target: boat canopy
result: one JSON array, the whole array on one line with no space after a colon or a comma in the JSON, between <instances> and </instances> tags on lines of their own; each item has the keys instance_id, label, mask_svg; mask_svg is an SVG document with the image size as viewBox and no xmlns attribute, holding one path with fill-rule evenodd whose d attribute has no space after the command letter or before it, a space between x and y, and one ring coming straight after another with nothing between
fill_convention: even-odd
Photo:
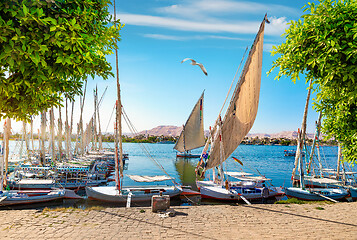
<instances>
[{"instance_id":1,"label":"boat canopy","mask_svg":"<svg viewBox=\"0 0 357 240\"><path fill-rule=\"evenodd\" d=\"M127 175L128 177L137 182L153 182L162 181L171 180L174 178L163 175L150 176L134 175Z\"/></svg>"},{"instance_id":2,"label":"boat canopy","mask_svg":"<svg viewBox=\"0 0 357 240\"><path fill-rule=\"evenodd\" d=\"M224 173L232 177L238 177L245 176L249 176L253 175L251 173L241 172L226 172Z\"/></svg>"},{"instance_id":3,"label":"boat canopy","mask_svg":"<svg viewBox=\"0 0 357 240\"><path fill-rule=\"evenodd\" d=\"M334 179L328 178L306 178L305 181L308 182L313 182L323 184L340 184L343 182Z\"/></svg>"},{"instance_id":4,"label":"boat canopy","mask_svg":"<svg viewBox=\"0 0 357 240\"><path fill-rule=\"evenodd\" d=\"M228 175L239 180L246 181L260 182L261 181L271 181L271 179L269 179L263 176L251 176L252 174L244 172L224 172Z\"/></svg>"},{"instance_id":5,"label":"boat canopy","mask_svg":"<svg viewBox=\"0 0 357 240\"><path fill-rule=\"evenodd\" d=\"M234 178L244 181L253 181L257 182L264 181L271 181L271 179L261 176L246 176L242 177L234 177Z\"/></svg>"}]
</instances>

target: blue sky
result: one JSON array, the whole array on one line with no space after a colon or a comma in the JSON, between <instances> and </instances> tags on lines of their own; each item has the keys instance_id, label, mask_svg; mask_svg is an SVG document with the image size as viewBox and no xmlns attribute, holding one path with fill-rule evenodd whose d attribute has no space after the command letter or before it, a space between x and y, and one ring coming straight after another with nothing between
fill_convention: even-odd
<instances>
[{"instance_id":1,"label":"blue sky","mask_svg":"<svg viewBox=\"0 0 357 240\"><path fill-rule=\"evenodd\" d=\"M264 44L262 81L258 114L251 133L273 133L296 130L301 126L304 105L307 91L305 81L301 80L295 84L289 79L274 80L277 70L267 77L266 73L271 68L274 58L270 53L272 46L280 44L283 40L281 36L290 20L298 20L303 13L302 8L308 1L254 1L220 0L132 0L128 1L117 1L117 16L125 26L121 32L122 39L119 43L119 71L123 106L129 117L139 131L153 128L159 125L173 125L178 126L183 125L203 90L205 90L204 110L205 130L213 124L222 105L232 80L247 46L251 45L266 12L272 24L266 25ZM104 80L96 78L89 80L85 110L85 122L88 122L93 110L93 89L98 86L100 95L108 85L100 111L103 131L113 131L113 120L109 122L116 96L115 78ZM198 66L192 66L187 62L180 64L181 60L188 57L192 58L204 65L208 72L208 76L204 75ZM314 132L313 124L318 115L310 110L308 132ZM115 70L115 55L107 57ZM75 113L75 120L79 118L77 103ZM122 131L130 132L125 124Z\"/></svg>"}]
</instances>

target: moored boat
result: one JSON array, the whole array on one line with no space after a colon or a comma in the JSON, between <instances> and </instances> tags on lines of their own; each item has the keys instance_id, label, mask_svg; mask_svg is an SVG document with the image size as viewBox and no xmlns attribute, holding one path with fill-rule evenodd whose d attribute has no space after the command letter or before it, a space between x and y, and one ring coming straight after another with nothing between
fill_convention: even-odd
<instances>
[{"instance_id":1,"label":"moored boat","mask_svg":"<svg viewBox=\"0 0 357 240\"><path fill-rule=\"evenodd\" d=\"M290 187L284 189L286 196L290 198L296 198L301 200L312 201L321 201L333 199L334 200L340 200L346 198L349 194L349 192L344 189L330 188L317 188L305 189L294 187Z\"/></svg>"},{"instance_id":2,"label":"moored boat","mask_svg":"<svg viewBox=\"0 0 357 240\"><path fill-rule=\"evenodd\" d=\"M210 130L210 134L203 149L200 160L196 168L197 178L204 177L206 170L212 169L213 181L208 180L196 181L197 186L200 190L202 197L223 200L236 200L241 199L250 204L247 199L263 199L261 182L262 183L268 179L263 178L259 179L242 179L238 182L231 181L228 175L223 170L223 164L237 148L253 126L258 110L261 81L261 76L263 49L265 22L268 22L266 15L260 26L244 65L242 72L233 92L223 119L221 116L222 111L225 107L230 92L227 93L226 99L219 113L214 126ZM271 188L269 198L283 193L279 189ZM238 159L233 157L235 161L242 165L244 164ZM230 89L233 89L234 78Z\"/></svg>"},{"instance_id":3,"label":"moored boat","mask_svg":"<svg viewBox=\"0 0 357 240\"><path fill-rule=\"evenodd\" d=\"M89 199L107 202L116 203L127 203L128 201L133 203L140 202L151 202L152 196L160 194L160 192L165 195L169 195L171 197L177 196L181 193L181 189L175 186L161 185L160 186L128 187L123 187L120 192L116 186L108 186L90 187L86 187L86 193Z\"/></svg>"},{"instance_id":4,"label":"moored boat","mask_svg":"<svg viewBox=\"0 0 357 240\"><path fill-rule=\"evenodd\" d=\"M0 193L0 206L17 205L23 204L21 205L29 204L40 203L52 201L60 199L63 199L65 195L65 191L60 189L56 190L44 191L19 191L13 190L5 191Z\"/></svg>"},{"instance_id":5,"label":"moored boat","mask_svg":"<svg viewBox=\"0 0 357 240\"><path fill-rule=\"evenodd\" d=\"M186 122L176 143L174 149L178 151L175 157L184 158L198 158L202 155L198 154L191 154L191 150L201 147L205 145L204 129L203 120L203 106L204 92L203 92L194 107Z\"/></svg>"}]
</instances>

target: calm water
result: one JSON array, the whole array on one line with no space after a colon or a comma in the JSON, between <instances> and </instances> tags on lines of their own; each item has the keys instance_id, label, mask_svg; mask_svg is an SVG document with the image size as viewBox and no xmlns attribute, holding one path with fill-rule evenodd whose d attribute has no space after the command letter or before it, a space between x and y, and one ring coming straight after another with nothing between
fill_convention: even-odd
<instances>
[{"instance_id":1,"label":"calm water","mask_svg":"<svg viewBox=\"0 0 357 240\"><path fill-rule=\"evenodd\" d=\"M284 150L295 150L297 146L279 146L257 145L240 145L232 155L243 162L243 166L234 161L231 157L224 163L224 170L235 171L243 171L259 175L259 173L271 179L274 186L291 186L291 174L294 164L294 157L284 157ZM129 153L129 159L127 166L126 174L155 175L163 175L163 172L157 167L153 161L148 158L142 150L142 146L150 152L151 156L159 162L169 174L182 184L195 186L195 174L194 169L197 163L197 159L176 159L176 154L173 148L174 144L147 144L125 143L123 145L124 152ZM321 157L324 168L331 168L336 169L337 157L337 146L325 146L320 148ZM126 177L124 179L124 185L137 185L139 184ZM200 154L202 149L197 149L191 152ZM211 175L208 170L206 177ZM317 164L313 165L317 168Z\"/></svg>"},{"instance_id":2,"label":"calm water","mask_svg":"<svg viewBox=\"0 0 357 240\"><path fill-rule=\"evenodd\" d=\"M164 175L163 171L151 160L151 156L162 165L169 175L175 178L178 183L185 185L191 185L195 190L195 173L194 169L197 163L197 159L191 159L187 160L181 159L176 160L176 153L173 149L174 144L152 144L124 143L123 148L124 152L129 154L129 160L126 164L126 169L123 174L146 175ZM233 171L243 171L259 175L259 173L264 176L271 179L274 186L291 186L291 174L294 164L294 157L284 157L284 150L295 150L297 146L279 146L257 145L240 145L232 155L243 162L243 166L234 161L231 157L224 163L224 170ZM324 168L331 168L336 169L337 155L337 147L333 146L320 147L320 151ZM143 184L144 183L136 183L125 175L123 182L123 186L131 186ZM113 143L104 143L102 147L113 147ZM191 152L200 154L203 149L197 149ZM145 154L146 150L150 153L150 158ZM162 182L155 184L171 183L170 181ZM211 175L208 170L206 177ZM147 185L153 185L151 182Z\"/></svg>"}]
</instances>

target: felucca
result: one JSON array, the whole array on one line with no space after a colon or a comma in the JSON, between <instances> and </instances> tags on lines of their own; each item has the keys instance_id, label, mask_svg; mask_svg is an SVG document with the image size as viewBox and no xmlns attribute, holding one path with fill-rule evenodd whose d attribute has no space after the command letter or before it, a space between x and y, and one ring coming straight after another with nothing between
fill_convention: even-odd
<instances>
[{"instance_id":1,"label":"felucca","mask_svg":"<svg viewBox=\"0 0 357 240\"><path fill-rule=\"evenodd\" d=\"M257 199L261 199L262 183L270 179L263 177L250 177L245 173L228 173L241 181L233 182L229 180L228 176L223 170L222 163L226 161L241 142L252 127L256 117L258 107L261 81L263 44L265 22L268 21L266 15L261 24L244 66L242 73L233 93L229 106L223 119L221 117L222 108L208 139L201 155L201 158L196 169L197 174L203 176L207 169L213 169L213 181L196 181L197 186L200 190L202 197L222 200ZM269 196L272 197L282 194L281 189L271 187ZM217 167L218 177L214 172ZM208 148L211 143L211 147L208 153ZM243 176L245 180L241 180Z\"/></svg>"},{"instance_id":2,"label":"felucca","mask_svg":"<svg viewBox=\"0 0 357 240\"><path fill-rule=\"evenodd\" d=\"M205 145L204 131L203 116L203 108L204 92L203 92L194 107L182 130L182 131L174 147L179 153L176 154L177 157L190 158L198 158L201 156L196 154L191 154L191 150L201 147Z\"/></svg>"}]
</instances>

